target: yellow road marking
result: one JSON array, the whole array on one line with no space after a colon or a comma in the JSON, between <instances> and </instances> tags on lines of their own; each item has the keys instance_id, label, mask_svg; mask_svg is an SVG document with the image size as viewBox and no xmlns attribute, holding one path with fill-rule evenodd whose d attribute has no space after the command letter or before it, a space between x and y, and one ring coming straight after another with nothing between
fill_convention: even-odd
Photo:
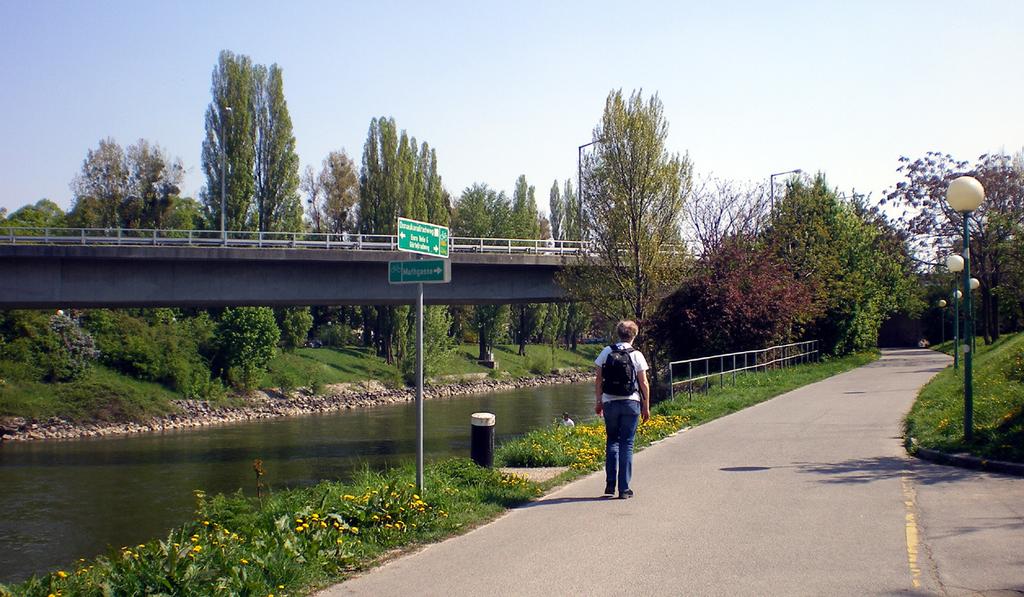
<instances>
[{"instance_id":1,"label":"yellow road marking","mask_svg":"<svg viewBox=\"0 0 1024 597\"><path fill-rule=\"evenodd\" d=\"M915 510L916 494L912 485L907 477L901 477L901 483L904 499L905 513L906 542L909 567L914 588L921 588L921 571L918 565L919 537Z\"/></svg>"}]
</instances>

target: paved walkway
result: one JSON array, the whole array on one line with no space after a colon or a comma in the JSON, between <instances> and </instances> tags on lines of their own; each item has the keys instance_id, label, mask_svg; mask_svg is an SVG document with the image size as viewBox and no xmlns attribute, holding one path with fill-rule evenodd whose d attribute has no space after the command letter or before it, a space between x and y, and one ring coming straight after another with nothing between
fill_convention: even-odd
<instances>
[{"instance_id":1,"label":"paved walkway","mask_svg":"<svg viewBox=\"0 0 1024 597\"><path fill-rule=\"evenodd\" d=\"M431 546L325 591L323 595L835 595L1024 594L1024 479L952 468L907 458L901 444L901 421L921 386L948 363L948 357L926 350L887 351L873 364L793 392L678 435L637 454L633 484L638 496L631 500L602 500L603 473L592 474L466 535Z\"/></svg>"}]
</instances>

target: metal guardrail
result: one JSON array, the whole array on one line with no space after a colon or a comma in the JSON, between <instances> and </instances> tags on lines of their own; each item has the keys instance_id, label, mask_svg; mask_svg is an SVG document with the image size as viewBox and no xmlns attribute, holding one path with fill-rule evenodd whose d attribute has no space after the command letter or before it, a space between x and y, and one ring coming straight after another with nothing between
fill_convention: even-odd
<instances>
[{"instance_id":1,"label":"metal guardrail","mask_svg":"<svg viewBox=\"0 0 1024 597\"><path fill-rule=\"evenodd\" d=\"M676 384L686 384L687 393L691 399L695 383L700 382L701 389L706 393L714 377L719 377L719 386L724 385L726 375L730 373L735 386L737 373L786 367L813 361L820 360L819 341L813 340L770 347L763 349L730 353L677 361L669 363L670 389L670 398L674 399ZM687 373L685 378L676 380L675 373L677 366L685 366ZM697 375L693 375L696 363Z\"/></svg>"},{"instance_id":2,"label":"metal guardrail","mask_svg":"<svg viewBox=\"0 0 1024 597\"><path fill-rule=\"evenodd\" d=\"M280 248L374 250L393 251L398 249L397 235L365 234L344 234L280 232L229 231L224 234L215 230L179 230L157 229L0 227L0 244L109 245L150 246L184 246L205 247L220 246L250 248ZM589 252L591 245L588 241L494 238L450 237L450 252L567 255Z\"/></svg>"}]
</instances>

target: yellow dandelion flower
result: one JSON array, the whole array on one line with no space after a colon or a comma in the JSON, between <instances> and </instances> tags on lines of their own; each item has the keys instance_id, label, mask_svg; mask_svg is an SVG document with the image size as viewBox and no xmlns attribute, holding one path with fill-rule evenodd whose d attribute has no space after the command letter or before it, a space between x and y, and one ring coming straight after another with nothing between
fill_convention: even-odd
<instances>
[{"instance_id":1,"label":"yellow dandelion flower","mask_svg":"<svg viewBox=\"0 0 1024 597\"><path fill-rule=\"evenodd\" d=\"M68 576L66 572L62 570L59 570L56 575L63 579L64 578L65 578Z\"/></svg>"}]
</instances>

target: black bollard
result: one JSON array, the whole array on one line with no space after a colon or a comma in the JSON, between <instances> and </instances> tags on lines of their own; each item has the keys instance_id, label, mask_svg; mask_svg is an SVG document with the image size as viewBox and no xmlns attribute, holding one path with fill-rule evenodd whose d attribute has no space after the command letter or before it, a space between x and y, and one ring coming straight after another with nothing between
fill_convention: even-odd
<instances>
[{"instance_id":1,"label":"black bollard","mask_svg":"<svg viewBox=\"0 0 1024 597\"><path fill-rule=\"evenodd\" d=\"M471 459L480 466L488 468L493 467L495 414L480 412L471 414Z\"/></svg>"}]
</instances>

